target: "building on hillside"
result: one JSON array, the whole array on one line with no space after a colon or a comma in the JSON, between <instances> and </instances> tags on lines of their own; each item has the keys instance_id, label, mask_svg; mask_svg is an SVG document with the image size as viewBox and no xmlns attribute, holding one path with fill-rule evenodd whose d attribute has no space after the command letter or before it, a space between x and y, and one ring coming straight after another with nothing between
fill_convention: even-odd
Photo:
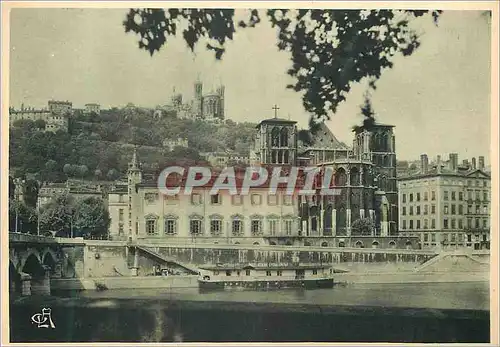
<instances>
[{"instance_id":1,"label":"building on hillside","mask_svg":"<svg viewBox=\"0 0 500 347\"><path fill-rule=\"evenodd\" d=\"M106 204L107 200L107 197L104 190L100 187L89 187L84 185L78 184L79 185L72 184L68 181L64 183L47 183L42 186L39 190L38 195L38 203L40 207L41 207L50 201L54 197L61 194L68 194L79 200L85 199L91 197L103 199Z\"/></svg>"},{"instance_id":2,"label":"building on hillside","mask_svg":"<svg viewBox=\"0 0 500 347\"><path fill-rule=\"evenodd\" d=\"M100 113L100 105L96 103L88 103L86 104L85 105L84 114L87 114L94 113L99 115Z\"/></svg>"},{"instance_id":3,"label":"building on hillside","mask_svg":"<svg viewBox=\"0 0 500 347\"><path fill-rule=\"evenodd\" d=\"M210 195L211 181L202 187L196 188L191 195L164 196L159 191L156 181L144 181L135 150L129 166L127 188L110 192L111 238L132 240L149 239L164 242L190 243L195 242L237 244L274 244L304 246L377 248L381 247L418 248L418 238L409 236L399 237L397 226L397 198L395 141L392 126L374 124L369 127L359 127L355 132L354 147L350 148L336 139L326 126L320 126L310 143L299 148L295 121L276 118L262 121L257 127L253 156L259 158L259 164L270 171L277 165L286 171L292 166L314 166L320 169L327 167L333 168L334 176L329 184L339 191L338 195L322 197L319 193L321 186L315 185L317 194L311 196L289 195L280 189L275 195L268 191L268 180L259 187L251 188L248 194L231 196L226 192ZM374 229L363 229L357 220L373 220ZM176 186L185 184L185 178L174 177ZM242 182L238 175L235 179L237 185ZM304 183L304 177L300 176L299 185Z\"/></svg>"},{"instance_id":4,"label":"building on hillside","mask_svg":"<svg viewBox=\"0 0 500 347\"><path fill-rule=\"evenodd\" d=\"M163 147L169 149L167 150L172 151L175 147L179 147L188 148L189 146L187 138L182 138L180 137L176 139L167 139L163 141Z\"/></svg>"},{"instance_id":5,"label":"building on hillside","mask_svg":"<svg viewBox=\"0 0 500 347\"><path fill-rule=\"evenodd\" d=\"M423 248L450 248L467 247L476 249L489 248L490 234L491 177L485 170L484 157L479 157L478 167L474 157L471 162L465 161L459 166L457 153L451 153L448 161L442 161L439 155L435 163L430 163L426 154L422 154L419 172L399 179L399 202L400 210L399 221L401 233L405 235L418 236Z\"/></svg>"},{"instance_id":6,"label":"building on hillside","mask_svg":"<svg viewBox=\"0 0 500 347\"><path fill-rule=\"evenodd\" d=\"M72 102L68 101L61 101L51 100L49 101L48 102L48 108L51 113L59 115L71 115L73 111L73 109Z\"/></svg>"},{"instance_id":7,"label":"building on hillside","mask_svg":"<svg viewBox=\"0 0 500 347\"><path fill-rule=\"evenodd\" d=\"M246 166L250 164L250 157L234 152L236 151L226 150L228 151L214 152L205 152L200 154L212 167L217 168L224 168L230 166Z\"/></svg>"},{"instance_id":8,"label":"building on hillside","mask_svg":"<svg viewBox=\"0 0 500 347\"><path fill-rule=\"evenodd\" d=\"M21 109L17 110L13 108L9 108L9 124L12 126L16 121L23 120L29 120L33 121L42 120L45 124L45 131L49 131L54 132L61 130L67 132L68 130L68 114L62 113L55 113L51 111L46 109L42 109L26 108L22 105Z\"/></svg>"}]
</instances>

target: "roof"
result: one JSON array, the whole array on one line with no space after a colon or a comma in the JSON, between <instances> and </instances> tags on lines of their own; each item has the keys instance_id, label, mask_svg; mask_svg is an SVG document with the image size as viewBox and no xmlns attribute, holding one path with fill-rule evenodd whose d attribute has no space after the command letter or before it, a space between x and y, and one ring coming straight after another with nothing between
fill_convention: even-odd
<instances>
[{"instance_id":1,"label":"roof","mask_svg":"<svg viewBox=\"0 0 500 347\"><path fill-rule=\"evenodd\" d=\"M354 126L352 131L356 133L359 133L365 130L371 130L374 128L394 128L395 126L393 125L378 123L374 121L370 121L366 119L365 119L362 125L358 126Z\"/></svg>"},{"instance_id":2,"label":"roof","mask_svg":"<svg viewBox=\"0 0 500 347\"><path fill-rule=\"evenodd\" d=\"M320 123L314 133L312 133L312 143L308 146L306 146L306 151L309 147L313 148L317 148L340 149L349 149L345 144L338 140L332 132L325 123Z\"/></svg>"},{"instance_id":3,"label":"roof","mask_svg":"<svg viewBox=\"0 0 500 347\"><path fill-rule=\"evenodd\" d=\"M298 122L287 119L279 118L268 118L270 119L265 119L260 122L256 127L258 128L261 124L265 123L269 123L286 124L295 124Z\"/></svg>"},{"instance_id":4,"label":"roof","mask_svg":"<svg viewBox=\"0 0 500 347\"><path fill-rule=\"evenodd\" d=\"M436 166L430 169L425 173L419 172L414 173L404 177L398 177L398 181L404 181L423 178L438 177L456 177L469 178L482 176L482 178L492 178L487 172L479 169L466 169L460 166L458 167L457 171L453 171L445 166L442 166L439 173Z\"/></svg>"},{"instance_id":5,"label":"roof","mask_svg":"<svg viewBox=\"0 0 500 347\"><path fill-rule=\"evenodd\" d=\"M251 189L265 189L270 187L272 179L272 174L274 167L281 167L282 169L280 176L282 177L286 177L288 173L287 172L291 166L279 165L270 165L261 167L267 170L268 174L266 181L257 186L252 186ZM183 176L170 174L167 178L165 187L170 188L185 187L187 179L188 168L185 169ZM246 169L240 169L236 168L235 173L234 180L236 188L240 189L243 185ZM306 173L305 169L300 168L297 176L296 183L294 186L295 190L301 189L305 185ZM197 186L194 188L203 189L212 188L217 181L220 173L211 169L212 175L208 182L201 186ZM158 184L156 180L155 181L139 183L135 187L153 188L151 187L157 188ZM288 182L280 182L277 186L277 190L285 190L288 186ZM321 185L322 179L322 175L317 175L317 183ZM223 183L228 183L228 180L224 180ZM254 178L258 177L257 172ZM222 186L221 189L225 189Z\"/></svg>"},{"instance_id":6,"label":"roof","mask_svg":"<svg viewBox=\"0 0 500 347\"><path fill-rule=\"evenodd\" d=\"M219 265L214 265L200 266L199 268L202 270L248 270L246 269L255 270L292 270L299 269L303 270L310 269L327 269L333 267L327 264L315 265L301 265L285 264L281 266L277 265L271 265L267 266L247 264L221 264Z\"/></svg>"}]
</instances>

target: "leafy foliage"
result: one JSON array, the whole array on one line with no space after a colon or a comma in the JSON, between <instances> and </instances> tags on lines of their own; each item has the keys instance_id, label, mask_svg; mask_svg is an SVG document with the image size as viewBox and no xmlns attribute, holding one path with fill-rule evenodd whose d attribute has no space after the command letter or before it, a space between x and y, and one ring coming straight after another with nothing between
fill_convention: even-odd
<instances>
[{"instance_id":1,"label":"leafy foliage","mask_svg":"<svg viewBox=\"0 0 500 347\"><path fill-rule=\"evenodd\" d=\"M89 238L104 237L107 233L110 222L109 214L103 200L93 197L86 198L82 200L76 200L72 195L64 193L54 197L40 210L40 227L43 232L51 232L56 235L66 237L75 236L81 236Z\"/></svg>"},{"instance_id":2,"label":"leafy foliage","mask_svg":"<svg viewBox=\"0 0 500 347\"><path fill-rule=\"evenodd\" d=\"M85 237L103 237L107 235L110 222L110 217L107 209L102 200L94 197L90 197L78 202L75 209L76 211L75 216L74 227L78 232L81 235Z\"/></svg>"},{"instance_id":3,"label":"leafy foliage","mask_svg":"<svg viewBox=\"0 0 500 347\"><path fill-rule=\"evenodd\" d=\"M295 84L286 86L298 92L303 92L303 105L313 116L310 121L311 131L317 122L329 117L346 98L353 83L369 78L369 88L374 89L384 69L392 68L394 55L401 54L408 57L420 46L420 40L416 32L409 25L412 20L429 12L422 10L372 10L268 9L266 15L273 27L278 29L277 42L278 49L290 52L292 64L287 73L295 79ZM225 50L224 45L228 40L232 40L236 30L234 9L131 9L123 23L126 32L132 32L140 36L139 48L146 50L152 55L167 43L167 37L179 35L183 23L187 27L181 32L186 43L192 51L202 38L207 41L207 48L214 51L216 59L221 59ZM255 9L250 11L249 19L238 24L239 28L253 27L261 22L261 13ZM436 23L441 11L431 11L431 15Z\"/></svg>"},{"instance_id":4,"label":"leafy foliage","mask_svg":"<svg viewBox=\"0 0 500 347\"><path fill-rule=\"evenodd\" d=\"M55 235L69 237L73 226L73 218L76 211L75 207L76 203L74 197L68 194L60 194L51 199L40 211L40 229L45 232L53 232Z\"/></svg>"},{"instance_id":5,"label":"leafy foliage","mask_svg":"<svg viewBox=\"0 0 500 347\"><path fill-rule=\"evenodd\" d=\"M363 218L357 220L353 222L351 226L353 235L371 235L373 231L375 226L374 221L370 218Z\"/></svg>"},{"instance_id":6,"label":"leafy foliage","mask_svg":"<svg viewBox=\"0 0 500 347\"><path fill-rule=\"evenodd\" d=\"M9 231L14 232L16 229L16 213L17 215L17 231L20 232L36 233L37 223L37 218L35 209L15 199L9 199Z\"/></svg>"},{"instance_id":7,"label":"leafy foliage","mask_svg":"<svg viewBox=\"0 0 500 347\"><path fill-rule=\"evenodd\" d=\"M200 162L202 152L220 151L230 149L238 151L240 155L249 155L248 150L252 144L256 125L249 123L239 124L229 121L220 125L197 121L176 118L175 114L157 119L153 117L152 111L139 109L133 112L117 108L109 110L102 110L100 117L92 120L83 114L72 120L72 132L41 132L32 121L26 120L16 122L10 130L10 157L10 168L15 176L33 176L37 181L62 182L69 178L114 180L124 175L131 157L133 145L138 145L138 155L145 171L156 172L168 163L184 159ZM171 151L162 145L165 139L176 139L183 136L188 139L189 148L175 148Z\"/></svg>"}]
</instances>

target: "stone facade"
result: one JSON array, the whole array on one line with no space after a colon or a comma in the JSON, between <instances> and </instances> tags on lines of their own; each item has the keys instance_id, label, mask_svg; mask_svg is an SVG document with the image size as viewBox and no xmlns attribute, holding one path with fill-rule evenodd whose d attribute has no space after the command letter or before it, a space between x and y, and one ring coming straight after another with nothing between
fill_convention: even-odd
<instances>
[{"instance_id":1,"label":"stone facade","mask_svg":"<svg viewBox=\"0 0 500 347\"><path fill-rule=\"evenodd\" d=\"M93 113L98 114L100 114L100 105L95 103L87 103L89 104L85 104L85 106L84 113L87 114Z\"/></svg>"},{"instance_id":2,"label":"stone facade","mask_svg":"<svg viewBox=\"0 0 500 347\"><path fill-rule=\"evenodd\" d=\"M411 175L401 178L398 183L400 192L399 203L401 207L399 216L401 235L418 236L424 248L452 248L463 247L484 248L489 247L490 233L491 176L484 171L484 158L480 159L481 164L479 169L475 165L475 159L472 161L473 165L468 165L468 161L458 166L458 156L452 153L448 162L442 162L440 156L434 164L429 164L427 155L422 155L419 171Z\"/></svg>"}]
</instances>

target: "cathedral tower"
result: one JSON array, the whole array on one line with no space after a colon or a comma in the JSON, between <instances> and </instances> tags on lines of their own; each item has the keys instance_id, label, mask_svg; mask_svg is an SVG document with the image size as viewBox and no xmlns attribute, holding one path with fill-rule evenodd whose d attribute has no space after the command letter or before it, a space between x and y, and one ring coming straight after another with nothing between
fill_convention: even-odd
<instances>
[{"instance_id":1,"label":"cathedral tower","mask_svg":"<svg viewBox=\"0 0 500 347\"><path fill-rule=\"evenodd\" d=\"M297 153L297 122L289 120L277 118L277 114L275 114L275 118L272 118L261 121L257 127L258 131L256 142L256 154L259 159L261 164L275 164L296 165ZM278 107L275 107L275 111L277 111Z\"/></svg>"},{"instance_id":2,"label":"cathedral tower","mask_svg":"<svg viewBox=\"0 0 500 347\"><path fill-rule=\"evenodd\" d=\"M382 236L396 235L398 231L398 195L397 191L395 138L393 130L394 126L379 124L373 122L354 129L356 136L354 142L354 152L361 158L366 159L371 158L373 165L373 173L377 188L377 199L376 203L380 213L377 214L376 224L379 229Z\"/></svg>"}]
</instances>

